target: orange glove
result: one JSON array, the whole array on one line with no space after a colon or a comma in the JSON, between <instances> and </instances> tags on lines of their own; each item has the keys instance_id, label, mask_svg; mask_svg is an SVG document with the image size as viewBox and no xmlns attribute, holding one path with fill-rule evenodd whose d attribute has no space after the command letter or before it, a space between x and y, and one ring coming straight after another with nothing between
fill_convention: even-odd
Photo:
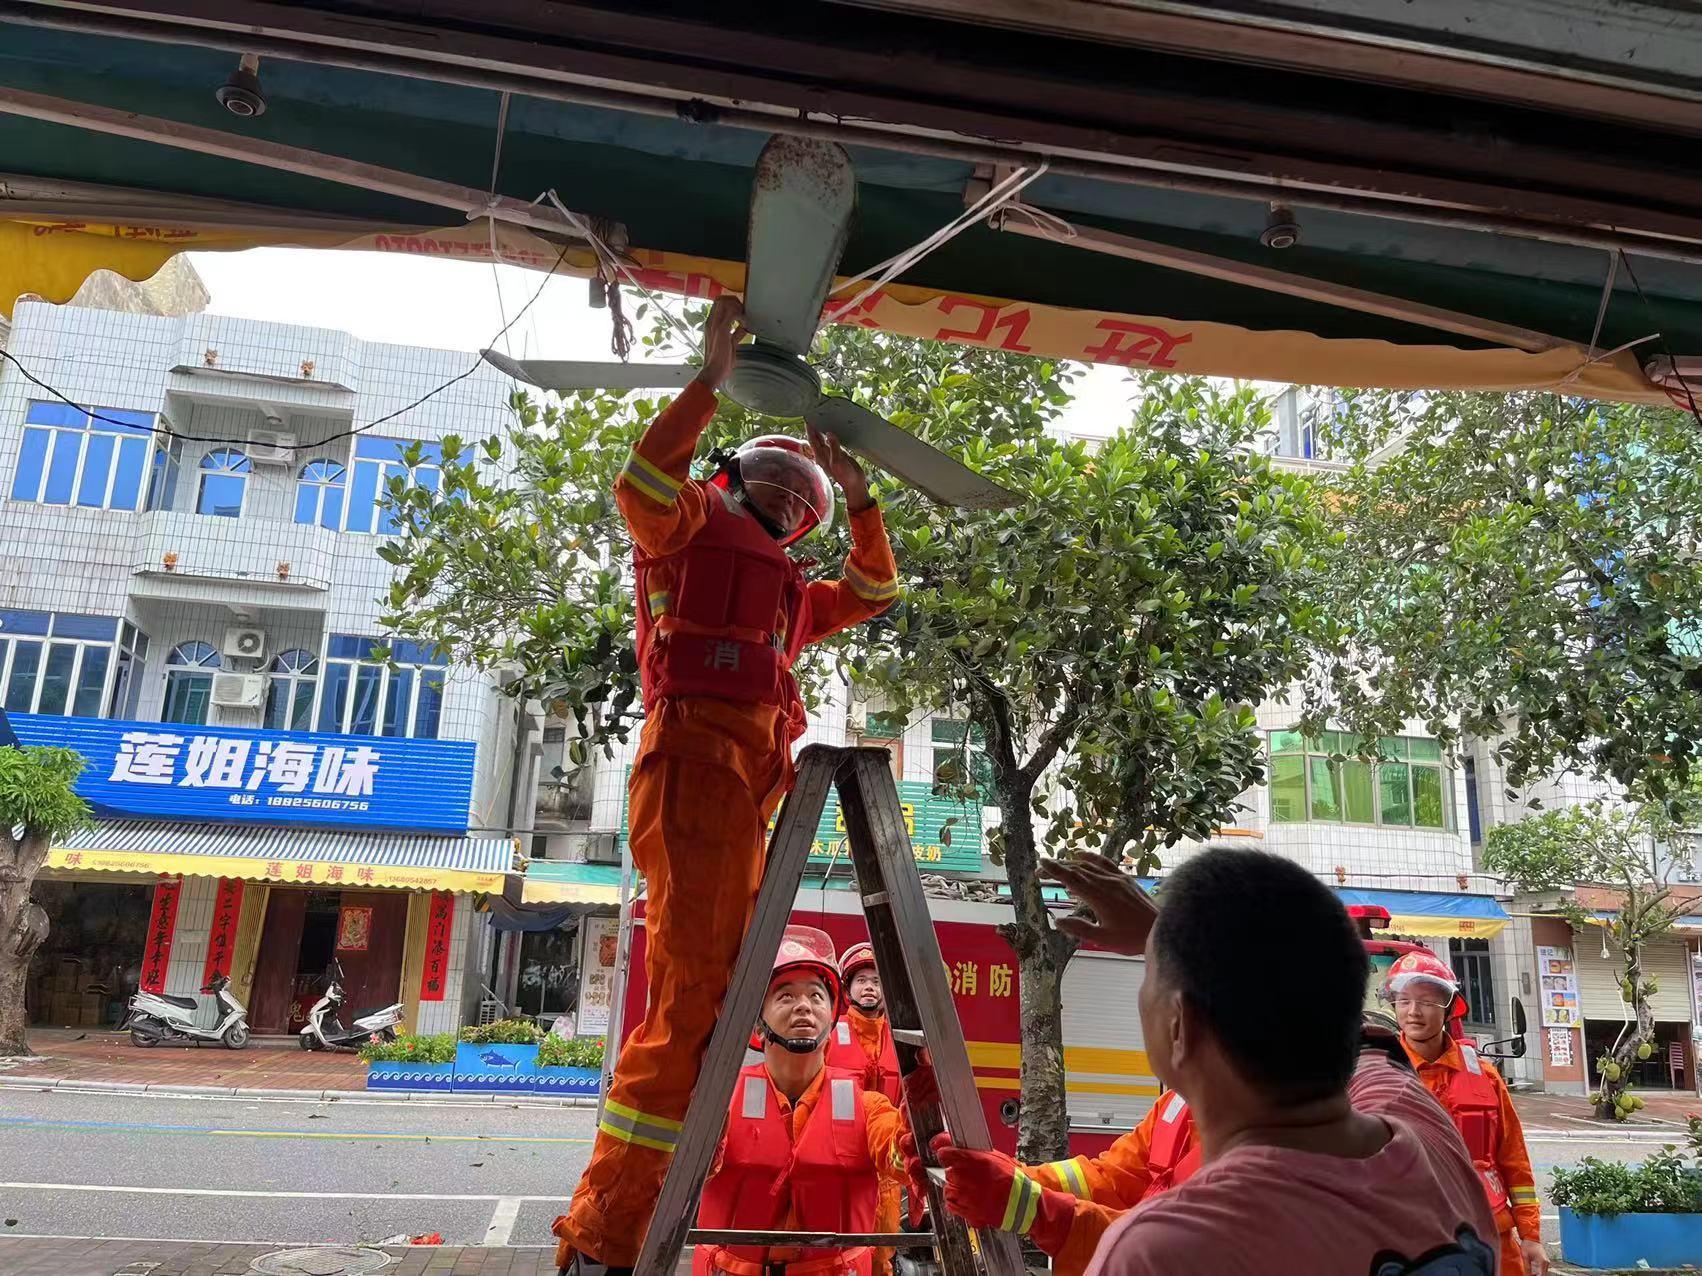
<instances>
[{"instance_id":1,"label":"orange glove","mask_svg":"<svg viewBox=\"0 0 1702 1276\"><path fill-rule=\"evenodd\" d=\"M924 1054L920 1062L902 1081L906 1103L912 1106L938 1106L941 1102L941 1095L938 1084L938 1079L930 1060Z\"/></svg>"},{"instance_id":2,"label":"orange glove","mask_svg":"<svg viewBox=\"0 0 1702 1276\"><path fill-rule=\"evenodd\" d=\"M974 1228L996 1229L1027 1236L1047 1254L1057 1254L1066 1243L1075 1214L1075 1199L1068 1194L1047 1189L1024 1173L1013 1159L996 1151L974 1151L953 1147L948 1134L941 1133L931 1144L932 1152L947 1174L945 1197L947 1208Z\"/></svg>"}]
</instances>

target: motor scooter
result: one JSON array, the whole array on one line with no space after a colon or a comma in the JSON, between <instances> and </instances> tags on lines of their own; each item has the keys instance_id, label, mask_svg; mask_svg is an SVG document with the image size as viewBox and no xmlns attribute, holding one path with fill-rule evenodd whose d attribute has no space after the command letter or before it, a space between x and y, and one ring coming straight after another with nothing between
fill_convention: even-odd
<instances>
[{"instance_id":1,"label":"motor scooter","mask_svg":"<svg viewBox=\"0 0 1702 1276\"><path fill-rule=\"evenodd\" d=\"M371 1010L355 1018L352 1027L343 1025L338 1013L347 1000L343 985L345 977L339 962L333 959L327 978L326 991L309 1010L306 1024L299 1030L298 1041L304 1051L325 1050L352 1052L375 1036L384 1041L395 1040L397 1026L403 1020L403 1006L398 1002L379 1010Z\"/></svg>"},{"instance_id":2,"label":"motor scooter","mask_svg":"<svg viewBox=\"0 0 1702 1276\"><path fill-rule=\"evenodd\" d=\"M245 1008L229 993L230 978L222 973L213 978L197 998L173 996L140 990L129 1000L126 1019L120 1030L129 1030L133 1044L144 1048L175 1040L216 1041L235 1051L246 1048L250 1035Z\"/></svg>"}]
</instances>

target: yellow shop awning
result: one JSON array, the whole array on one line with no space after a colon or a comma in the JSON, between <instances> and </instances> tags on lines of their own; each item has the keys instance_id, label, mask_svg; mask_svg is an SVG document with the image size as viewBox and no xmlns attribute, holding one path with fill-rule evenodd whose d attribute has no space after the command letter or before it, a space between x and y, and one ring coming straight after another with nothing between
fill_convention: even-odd
<instances>
[{"instance_id":1,"label":"yellow shop awning","mask_svg":"<svg viewBox=\"0 0 1702 1276\"><path fill-rule=\"evenodd\" d=\"M500 892L513 861L514 843L511 838L496 838L178 823L166 821L102 821L65 839L48 854L47 869L72 872L94 871L231 878L305 886L378 887L459 892Z\"/></svg>"},{"instance_id":2,"label":"yellow shop awning","mask_svg":"<svg viewBox=\"0 0 1702 1276\"><path fill-rule=\"evenodd\" d=\"M1388 910L1390 918L1387 934L1459 938L1491 938L1505 928L1511 918L1497 901L1489 896L1419 891L1383 890L1365 890L1341 887L1336 892L1344 905L1379 906Z\"/></svg>"}]
</instances>

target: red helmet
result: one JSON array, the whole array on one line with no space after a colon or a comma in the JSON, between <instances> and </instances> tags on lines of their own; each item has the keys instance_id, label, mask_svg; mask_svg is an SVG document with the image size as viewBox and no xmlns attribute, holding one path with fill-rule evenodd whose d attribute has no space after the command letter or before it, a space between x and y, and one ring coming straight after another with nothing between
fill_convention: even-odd
<instances>
[{"instance_id":1,"label":"red helmet","mask_svg":"<svg viewBox=\"0 0 1702 1276\"><path fill-rule=\"evenodd\" d=\"M860 970L866 968L874 968L878 965L870 942L859 942L848 948L841 958L839 964L839 972L844 985L848 988L853 977Z\"/></svg>"},{"instance_id":2,"label":"red helmet","mask_svg":"<svg viewBox=\"0 0 1702 1276\"><path fill-rule=\"evenodd\" d=\"M1392 999L1414 983L1429 983L1441 987L1451 999L1445 1018L1449 1020L1465 1016L1468 1011L1467 1002L1460 992L1459 985L1451 968L1429 951L1406 953L1395 961L1388 971L1385 982L1385 994Z\"/></svg>"},{"instance_id":3,"label":"red helmet","mask_svg":"<svg viewBox=\"0 0 1702 1276\"><path fill-rule=\"evenodd\" d=\"M801 1053L809 1053L824 1043L832 1023L844 1012L843 989L834 942L827 933L816 928L792 924L787 926L773 965L769 989L784 975L795 970L804 970L819 975L827 989L832 1003L830 1022L819 1040L802 1050L801 1043L784 1038L774 1032L761 1017L750 1039L751 1049L761 1050L768 1039Z\"/></svg>"},{"instance_id":4,"label":"red helmet","mask_svg":"<svg viewBox=\"0 0 1702 1276\"><path fill-rule=\"evenodd\" d=\"M709 482L726 490L753 512L782 546L790 545L818 528L825 531L832 525L835 504L831 483L815 459L809 443L782 434L757 437L741 445Z\"/></svg>"}]
</instances>

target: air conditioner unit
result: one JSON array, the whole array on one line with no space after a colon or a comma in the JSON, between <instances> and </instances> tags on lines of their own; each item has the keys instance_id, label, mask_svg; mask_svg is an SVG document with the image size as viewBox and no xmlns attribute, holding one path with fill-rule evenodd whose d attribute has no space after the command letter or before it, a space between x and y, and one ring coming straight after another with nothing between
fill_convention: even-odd
<instances>
[{"instance_id":1,"label":"air conditioner unit","mask_svg":"<svg viewBox=\"0 0 1702 1276\"><path fill-rule=\"evenodd\" d=\"M616 840L616 835L612 833L594 833L586 836L584 847L585 862L599 864L619 864L621 859Z\"/></svg>"},{"instance_id":2,"label":"air conditioner unit","mask_svg":"<svg viewBox=\"0 0 1702 1276\"><path fill-rule=\"evenodd\" d=\"M256 628L232 627L225 632L222 649L223 655L257 660L264 657L266 650L266 636L264 631Z\"/></svg>"},{"instance_id":3,"label":"air conditioner unit","mask_svg":"<svg viewBox=\"0 0 1702 1276\"><path fill-rule=\"evenodd\" d=\"M217 706L233 708L259 708L264 701L267 681L265 675L253 674L218 673L213 676L212 703Z\"/></svg>"},{"instance_id":4,"label":"air conditioner unit","mask_svg":"<svg viewBox=\"0 0 1702 1276\"><path fill-rule=\"evenodd\" d=\"M247 450L248 459L255 465L288 465L293 464L297 439L294 434L269 430L256 430L251 433Z\"/></svg>"}]
</instances>

